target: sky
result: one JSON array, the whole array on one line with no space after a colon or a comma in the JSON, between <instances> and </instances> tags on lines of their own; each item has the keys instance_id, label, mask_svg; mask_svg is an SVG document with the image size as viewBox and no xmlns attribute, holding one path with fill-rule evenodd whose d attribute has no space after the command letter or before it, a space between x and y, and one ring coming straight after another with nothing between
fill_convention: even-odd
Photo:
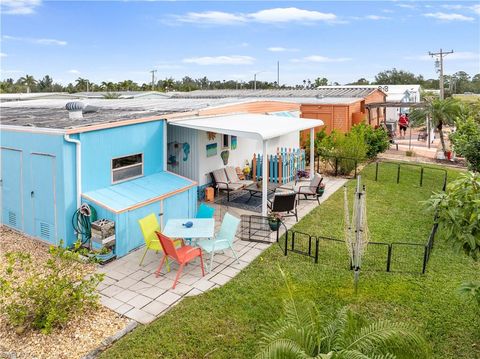
<instances>
[{"instance_id":1,"label":"sky","mask_svg":"<svg viewBox=\"0 0 480 359\"><path fill-rule=\"evenodd\" d=\"M462 70L472 75L480 72L480 1L216 1L77 1L1 0L1 31L0 44L1 78L17 78L26 74L39 78L49 73L57 83L67 84L82 76L93 82L131 80L140 83L152 81L150 71L155 69L157 78L207 77L211 80L224 80L251 81L256 73L257 79L264 81L277 81L277 60L280 64L280 84L300 84L304 79L327 78L332 82L348 83L363 77L371 81L378 72L393 68L407 70L428 78L436 78L434 60L428 55L428 51L454 50L454 53L445 57L445 73L449 74Z\"/></svg>"}]
</instances>

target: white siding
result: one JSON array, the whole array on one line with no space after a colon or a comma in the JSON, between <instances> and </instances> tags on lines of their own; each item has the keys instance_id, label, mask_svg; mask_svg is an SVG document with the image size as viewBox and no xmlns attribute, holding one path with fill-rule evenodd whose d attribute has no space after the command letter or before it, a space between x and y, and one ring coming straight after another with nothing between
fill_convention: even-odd
<instances>
[{"instance_id":1,"label":"white siding","mask_svg":"<svg viewBox=\"0 0 480 359\"><path fill-rule=\"evenodd\" d=\"M192 129L168 125L167 128L167 169L172 172L196 181L199 181L198 174L198 168L199 164L198 159L199 152L197 151L198 145L197 131ZM183 150L187 143L190 151L188 154ZM170 156L175 156L175 166L172 162L173 157Z\"/></svg>"}]
</instances>

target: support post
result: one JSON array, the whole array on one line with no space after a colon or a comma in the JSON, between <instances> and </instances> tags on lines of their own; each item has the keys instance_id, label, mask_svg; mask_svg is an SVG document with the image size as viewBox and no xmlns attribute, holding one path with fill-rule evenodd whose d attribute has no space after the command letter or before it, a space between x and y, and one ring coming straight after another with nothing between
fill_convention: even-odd
<instances>
[{"instance_id":1,"label":"support post","mask_svg":"<svg viewBox=\"0 0 480 359\"><path fill-rule=\"evenodd\" d=\"M262 163L262 216L266 217L267 215L267 195L268 173L268 169L267 167L268 163L267 154L267 140L263 140L263 149L262 154L263 158Z\"/></svg>"},{"instance_id":2,"label":"support post","mask_svg":"<svg viewBox=\"0 0 480 359\"><path fill-rule=\"evenodd\" d=\"M315 145L314 141L315 137L315 130L316 129L312 128L310 130L310 179L313 179L314 175L314 161Z\"/></svg>"}]
</instances>

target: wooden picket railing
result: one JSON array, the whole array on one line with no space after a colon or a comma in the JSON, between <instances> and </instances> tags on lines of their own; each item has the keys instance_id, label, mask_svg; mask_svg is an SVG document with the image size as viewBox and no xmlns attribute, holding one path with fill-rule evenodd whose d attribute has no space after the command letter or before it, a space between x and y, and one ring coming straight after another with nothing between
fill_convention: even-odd
<instances>
[{"instance_id":1,"label":"wooden picket railing","mask_svg":"<svg viewBox=\"0 0 480 359\"><path fill-rule=\"evenodd\" d=\"M297 149L277 148L277 153L273 155L267 155L268 165L267 163L268 172L267 174L269 182L284 184L295 180L298 170L305 170L306 161L305 156L305 151L301 149ZM262 169L263 156L260 154L254 154L252 162L252 177L255 182L260 178L263 178Z\"/></svg>"}]
</instances>

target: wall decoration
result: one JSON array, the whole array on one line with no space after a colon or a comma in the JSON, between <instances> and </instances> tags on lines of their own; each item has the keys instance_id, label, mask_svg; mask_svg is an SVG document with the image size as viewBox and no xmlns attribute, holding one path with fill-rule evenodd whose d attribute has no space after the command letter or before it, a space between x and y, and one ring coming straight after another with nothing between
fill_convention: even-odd
<instances>
[{"instance_id":1,"label":"wall decoration","mask_svg":"<svg viewBox=\"0 0 480 359\"><path fill-rule=\"evenodd\" d=\"M167 145L167 164L175 168L178 164L177 158L179 154L180 150L180 143L176 142L169 142Z\"/></svg>"},{"instance_id":2,"label":"wall decoration","mask_svg":"<svg viewBox=\"0 0 480 359\"><path fill-rule=\"evenodd\" d=\"M206 145L206 149L207 157L211 157L217 155L217 143L211 143L213 144L208 144Z\"/></svg>"},{"instance_id":3,"label":"wall decoration","mask_svg":"<svg viewBox=\"0 0 480 359\"><path fill-rule=\"evenodd\" d=\"M223 151L222 151L220 155L222 159L224 165L226 166L228 164L229 154L229 150L225 150Z\"/></svg>"},{"instance_id":4,"label":"wall decoration","mask_svg":"<svg viewBox=\"0 0 480 359\"><path fill-rule=\"evenodd\" d=\"M223 134L222 147L223 148L229 148L230 144L229 138L230 136L226 134Z\"/></svg>"},{"instance_id":5,"label":"wall decoration","mask_svg":"<svg viewBox=\"0 0 480 359\"><path fill-rule=\"evenodd\" d=\"M215 132L211 132L207 131L207 137L209 141L214 140L215 140L216 136L216 133Z\"/></svg>"},{"instance_id":6,"label":"wall decoration","mask_svg":"<svg viewBox=\"0 0 480 359\"><path fill-rule=\"evenodd\" d=\"M188 160L188 157L190 153L190 147L189 143L185 142L184 144L183 142L182 148L183 146L183 151L184 155L183 156L183 160L184 162Z\"/></svg>"},{"instance_id":7,"label":"wall decoration","mask_svg":"<svg viewBox=\"0 0 480 359\"><path fill-rule=\"evenodd\" d=\"M237 136L233 136L232 134L231 139L231 149L234 150L237 148Z\"/></svg>"}]
</instances>

